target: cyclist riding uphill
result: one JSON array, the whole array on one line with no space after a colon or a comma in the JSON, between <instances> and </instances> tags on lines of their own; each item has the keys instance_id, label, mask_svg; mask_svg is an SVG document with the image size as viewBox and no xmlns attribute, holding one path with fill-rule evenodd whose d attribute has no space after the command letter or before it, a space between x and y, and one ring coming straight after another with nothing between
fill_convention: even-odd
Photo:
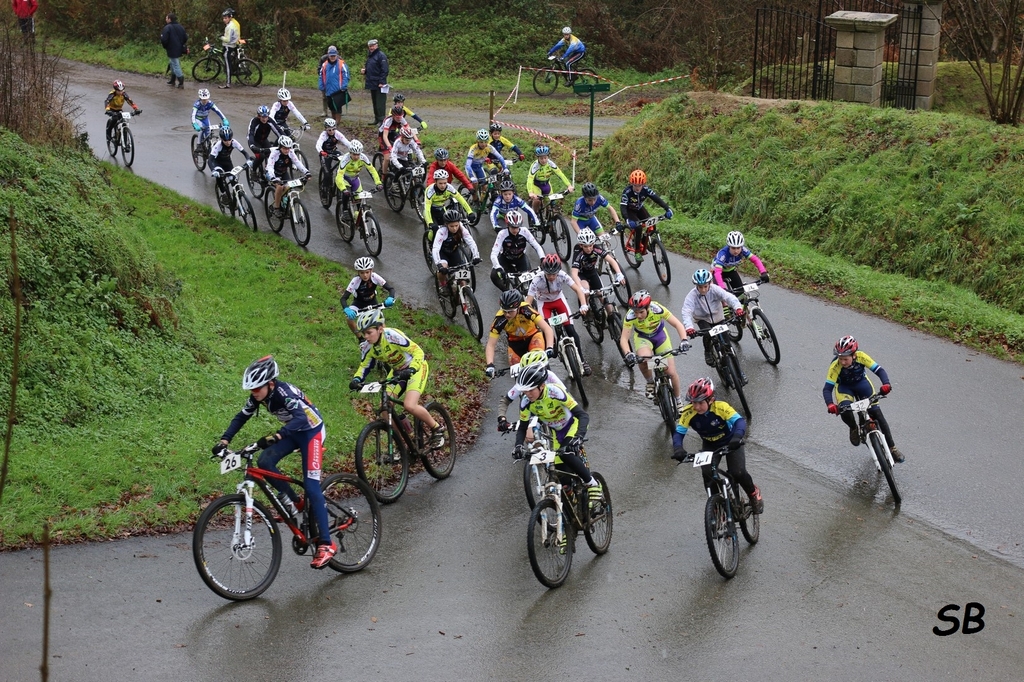
<instances>
[{"instance_id":1,"label":"cyclist riding uphill","mask_svg":"<svg viewBox=\"0 0 1024 682\"><path fill-rule=\"evenodd\" d=\"M136 114L142 112L127 95L124 84L120 79L113 82L113 88L105 99L105 112L108 117L108 121L106 127L106 140L109 142L112 138L112 133L118 119L120 119L123 106L126 101Z\"/></svg>"},{"instance_id":2,"label":"cyclist riding uphill","mask_svg":"<svg viewBox=\"0 0 1024 682\"><path fill-rule=\"evenodd\" d=\"M679 351L687 351L690 347L685 327L666 307L654 301L647 289L634 292L629 301L629 310L623 323L623 328L618 344L623 353L626 365L630 367L639 364L641 372L646 381L645 398L654 400L655 396L654 377L646 362L655 354L662 354L672 350L671 338L667 331L669 325L675 328L680 338ZM670 379L675 399L679 404L681 385L673 359L670 355L667 365L667 373ZM634 351L630 351L629 343L631 335Z\"/></svg>"},{"instance_id":3,"label":"cyclist riding uphill","mask_svg":"<svg viewBox=\"0 0 1024 682\"><path fill-rule=\"evenodd\" d=\"M289 114L293 112L298 120L299 120L303 130L307 130L311 127L305 118L291 100L290 90L284 88L280 88L277 93L278 101L273 104L270 109L270 114L280 128L284 128Z\"/></svg>"},{"instance_id":4,"label":"cyclist riding uphill","mask_svg":"<svg viewBox=\"0 0 1024 682\"><path fill-rule=\"evenodd\" d=\"M449 174L449 178L453 178L461 183L462 186L470 190L474 189L474 184L450 159L450 154L446 148L438 147L434 152L435 161L431 163L427 171L427 179L434 179L436 170L444 170Z\"/></svg>"},{"instance_id":5,"label":"cyclist riding uphill","mask_svg":"<svg viewBox=\"0 0 1024 682\"><path fill-rule=\"evenodd\" d=\"M566 388L562 381L549 367L549 358L547 352L540 350L534 350L526 353L519 360L520 368L524 370L528 367L536 364L544 367L547 372L547 382L556 384L565 392ZM506 433L513 429L507 418L507 411L511 403L520 403L520 393L517 389L517 383L507 393L503 394L499 402L498 415L497 420L499 433ZM525 442L533 442L533 433L528 431Z\"/></svg>"},{"instance_id":6,"label":"cyclist riding uphill","mask_svg":"<svg viewBox=\"0 0 1024 682\"><path fill-rule=\"evenodd\" d=\"M394 106L401 106L406 119L412 119L418 122L421 130L427 130L429 126L426 121L409 108L405 103L406 99L404 95L400 93L395 93L393 100Z\"/></svg>"},{"instance_id":7,"label":"cyclist riding uphill","mask_svg":"<svg viewBox=\"0 0 1024 682\"><path fill-rule=\"evenodd\" d=\"M339 168L335 178L336 187L341 194L343 212L349 212L349 205L352 192L358 192L361 187L359 176L360 171L365 169L374 181L376 190L380 191L383 187L381 179L377 171L372 165L369 158L363 152L363 145L358 139L349 141L349 152L343 155L339 160Z\"/></svg>"},{"instance_id":8,"label":"cyclist riding uphill","mask_svg":"<svg viewBox=\"0 0 1024 682\"><path fill-rule=\"evenodd\" d=\"M513 211L521 211L528 215L531 221L531 225L538 226L540 222L538 216L526 202L516 194L516 186L511 178L504 178L498 185L498 195L493 203L490 215L490 220L495 231L500 230L500 221Z\"/></svg>"},{"instance_id":9,"label":"cyclist riding uphill","mask_svg":"<svg viewBox=\"0 0 1024 682\"><path fill-rule=\"evenodd\" d=\"M302 181L308 181L311 175L310 171L305 167L293 148L293 140L287 136L282 136L277 141L277 147L272 150L267 160L267 182L275 187L273 210L277 217L281 217L285 214L281 206L281 200L287 189L285 183L288 178L290 169L294 168L301 176Z\"/></svg>"},{"instance_id":10,"label":"cyclist riding uphill","mask_svg":"<svg viewBox=\"0 0 1024 682\"><path fill-rule=\"evenodd\" d=\"M502 125L496 122L492 122L489 127L491 137L490 142L491 146L506 159L517 157L519 161L525 161L525 156L514 142L503 136L503 129ZM506 151L506 149L511 150L512 154L511 157Z\"/></svg>"},{"instance_id":11,"label":"cyclist riding uphill","mask_svg":"<svg viewBox=\"0 0 1024 682\"><path fill-rule=\"evenodd\" d=\"M591 182L585 182L581 189L582 196L575 203L572 211L570 223L577 234L583 229L588 228L596 235L600 237L603 232L603 227L596 217L597 210L601 208L607 208L616 226L622 221L612 205L600 193L596 185Z\"/></svg>"},{"instance_id":12,"label":"cyclist riding uphill","mask_svg":"<svg viewBox=\"0 0 1024 682\"><path fill-rule=\"evenodd\" d=\"M585 56L586 48L584 44L579 38L572 34L572 28L567 26L562 29L562 37L548 52L548 59L554 59L557 55L553 54L560 49L564 48L562 55L562 59L568 71L570 71L569 78L570 85L575 77L571 67Z\"/></svg>"},{"instance_id":13,"label":"cyclist riding uphill","mask_svg":"<svg viewBox=\"0 0 1024 682\"><path fill-rule=\"evenodd\" d=\"M341 296L340 304L343 309L347 319L348 326L358 339L362 340L362 335L357 331L356 320L358 315L363 309L377 304L377 288L381 287L388 293L383 304L389 308L395 303L395 290L383 277L374 272L375 262L371 257L360 257L353 263L358 275L352 279ZM350 297L354 297L351 306L348 302Z\"/></svg>"},{"instance_id":14,"label":"cyclist riding uphill","mask_svg":"<svg viewBox=\"0 0 1024 682\"><path fill-rule=\"evenodd\" d=\"M527 181L527 191L535 211L539 213L541 209L541 196L545 197L551 193L550 177L555 174L566 187L565 193L573 193L574 187L565 175L550 158L550 147L543 145L535 148L536 159L529 169Z\"/></svg>"},{"instance_id":15,"label":"cyclist riding uphill","mask_svg":"<svg viewBox=\"0 0 1024 682\"><path fill-rule=\"evenodd\" d=\"M481 260L478 248L472 236L462 223L463 216L457 208L450 208L444 211L444 225L439 228L433 239L432 248L432 256L437 269L438 284L443 287L447 285L447 273L449 269L453 269L465 264L463 248L468 247L470 251L473 265L479 264Z\"/></svg>"},{"instance_id":16,"label":"cyclist riding uphill","mask_svg":"<svg viewBox=\"0 0 1024 682\"><path fill-rule=\"evenodd\" d=\"M582 344L570 317L567 300L563 292L563 287L569 286L576 294L579 302L579 312L584 315L589 309L587 292L561 269L561 258L556 254L547 254L541 261L540 267L542 272L529 285L526 301L532 305L535 301L540 304L540 310L546 320L557 314L564 314L568 319L563 325L566 331L573 340L579 352L584 376L591 376L592 370L582 354Z\"/></svg>"},{"instance_id":17,"label":"cyclist riding uphill","mask_svg":"<svg viewBox=\"0 0 1024 682\"><path fill-rule=\"evenodd\" d=\"M217 188L219 192L226 193L227 187L224 175L233 168L231 156L233 150L239 150L243 155L250 170L253 166L253 160L246 149L234 138L232 128L225 126L220 129L219 139L212 147L209 156L209 164L212 176L216 179Z\"/></svg>"},{"instance_id":18,"label":"cyclist riding uphill","mask_svg":"<svg viewBox=\"0 0 1024 682\"><path fill-rule=\"evenodd\" d=\"M874 372L882 383L878 391L885 396L890 392L892 387L886 371L867 354L859 350L859 344L853 336L844 336L834 345L834 358L829 367L825 384L822 392L829 413L834 415L838 414L849 428L850 444L857 446L861 445L859 430L854 414L850 412L841 412L839 407L845 407L855 400L865 399L873 395L873 387L866 375L866 369ZM888 423L878 406L874 405L869 410L869 415L877 421L883 433L894 460L901 463L905 461L905 457L895 446Z\"/></svg>"},{"instance_id":19,"label":"cyclist riding uphill","mask_svg":"<svg viewBox=\"0 0 1024 682\"><path fill-rule=\"evenodd\" d=\"M437 169L432 175L434 182L427 187L424 196L424 216L426 220L426 226L427 234L433 239L432 227L436 223L441 224L445 222L446 207L455 207L450 202L456 202L461 208L469 221L473 222L475 213L466 200L449 182L449 172L443 169Z\"/></svg>"},{"instance_id":20,"label":"cyclist riding uphill","mask_svg":"<svg viewBox=\"0 0 1024 682\"><path fill-rule=\"evenodd\" d=\"M762 262L745 244L745 239L743 233L738 231L730 231L727 236L727 243L715 256L712 263L712 269L715 283L721 287L739 291L743 284L737 268L747 258L758 269L761 283L769 283L769 276ZM725 285L724 278L729 278L729 287Z\"/></svg>"},{"instance_id":21,"label":"cyclist riding uphill","mask_svg":"<svg viewBox=\"0 0 1024 682\"><path fill-rule=\"evenodd\" d=\"M638 229L639 223L651 217L644 204L648 198L665 211L664 219L672 219L673 212L665 201L650 188L646 185L647 179L646 173L639 168L630 173L628 179L629 183L623 192L620 201L622 216L631 232L632 239L627 237L624 248L628 252L635 252L635 257L638 263L642 257L640 251L643 229Z\"/></svg>"},{"instance_id":22,"label":"cyclist riding uphill","mask_svg":"<svg viewBox=\"0 0 1024 682\"><path fill-rule=\"evenodd\" d=\"M466 175L475 182L486 182L487 175L483 167L484 162L500 165L503 170L508 170L508 165L503 156L489 143L490 135L486 129L479 129L476 134L476 141L468 150L466 159L465 168Z\"/></svg>"},{"instance_id":23,"label":"cyclist riding uphill","mask_svg":"<svg viewBox=\"0 0 1024 682\"><path fill-rule=\"evenodd\" d=\"M497 233L490 256L492 271L490 277L495 286L503 292L512 286L507 277L508 273L527 273L530 269L530 263L526 251L527 247L532 247L539 260L544 259L545 253L530 231L524 228L525 219L519 210L512 210L505 215L504 220L506 228Z\"/></svg>"},{"instance_id":24,"label":"cyclist riding uphill","mask_svg":"<svg viewBox=\"0 0 1024 682\"><path fill-rule=\"evenodd\" d=\"M692 275L692 281L695 286L685 297L681 312L682 321L688 336L694 336L696 328L704 330L724 321L724 312L723 303L729 305L734 311L737 317L744 315L744 309L738 298L728 291L712 283L712 274L706 269L699 269ZM711 337L704 335L703 339L705 355L705 361L708 366L714 366L715 362L711 350ZM746 384L746 379L744 375L741 380Z\"/></svg>"},{"instance_id":25,"label":"cyclist riding uphill","mask_svg":"<svg viewBox=\"0 0 1024 682\"><path fill-rule=\"evenodd\" d=\"M683 409L673 435L673 459L681 463L693 460L693 455L687 453L683 444L686 433L692 428L702 439L702 450L714 450L724 447L730 448L726 457L728 471L747 494L755 514L762 514L764 506L762 495L746 469L743 441L747 426L746 421L726 402L715 399L713 382L708 378L699 378L690 385L686 394L687 405ZM701 467L705 488L711 484L711 464Z\"/></svg>"},{"instance_id":26,"label":"cyclist riding uphill","mask_svg":"<svg viewBox=\"0 0 1024 682\"><path fill-rule=\"evenodd\" d=\"M429 374L429 366L420 347L398 329L385 327L384 314L380 309L362 311L357 318L357 328L366 341L361 362L349 386L351 390L359 390L368 372L380 363L390 368L388 379L395 377L401 378L401 383L387 386L389 396L395 401L404 391L403 406L405 410L431 429L430 448L441 448L445 443L445 426L436 421L427 409L419 404L420 397L425 388Z\"/></svg>"},{"instance_id":27,"label":"cyclist riding uphill","mask_svg":"<svg viewBox=\"0 0 1024 682\"><path fill-rule=\"evenodd\" d=\"M283 132L270 115L270 108L262 104L256 111L256 115L250 121L247 138L248 143L261 167L265 164L266 159L270 152L271 143L269 137L272 132L275 136L275 140L282 136Z\"/></svg>"},{"instance_id":28,"label":"cyclist riding uphill","mask_svg":"<svg viewBox=\"0 0 1024 682\"><path fill-rule=\"evenodd\" d=\"M250 396L241 411L237 413L213 450L215 456L222 457L231 440L252 416L258 412L261 405L283 424L277 432L259 439L256 444L263 450L258 459L258 466L262 469L278 474L277 464L284 457L297 450L302 454L303 487L320 535L311 568L321 569L327 564L339 549L330 536L330 524L325 501L321 488L321 472L325 431L320 411L299 388L278 379L279 368L272 355L268 355L250 364L243 374L242 388L250 392ZM276 477L268 477L269 482L276 489L285 508L297 515L300 498L288 483Z\"/></svg>"},{"instance_id":29,"label":"cyclist riding uphill","mask_svg":"<svg viewBox=\"0 0 1024 682\"><path fill-rule=\"evenodd\" d=\"M341 132L337 130L337 121L333 118L328 117L323 120L324 130L319 136L315 145L315 149L319 153L321 165L324 165L326 158L336 152L340 155L339 146L342 150L350 147L350 142Z\"/></svg>"},{"instance_id":30,"label":"cyclist riding uphill","mask_svg":"<svg viewBox=\"0 0 1024 682\"><path fill-rule=\"evenodd\" d=\"M602 261L606 262L614 276L614 282L620 285L625 282L625 277L611 253L607 252L603 247L597 244L598 240L594 232L588 229L580 230L577 243L574 248L570 262L570 274L589 296L591 292L600 290L603 286L600 271L600 265ZM615 312L614 303L606 302L606 307L609 314Z\"/></svg>"},{"instance_id":31,"label":"cyclist riding uphill","mask_svg":"<svg viewBox=\"0 0 1024 682\"><path fill-rule=\"evenodd\" d=\"M209 135L210 129L209 119L210 112L216 113L221 120L221 127L228 127L231 125L219 108L212 102L210 92L207 88L203 88L198 91L198 98L193 104L191 120L194 130L200 133L200 142L204 142Z\"/></svg>"},{"instance_id":32,"label":"cyclist riding uphill","mask_svg":"<svg viewBox=\"0 0 1024 682\"><path fill-rule=\"evenodd\" d=\"M492 323L485 348L486 376L493 379L496 373L493 363L498 340L502 332L506 333L508 362L510 366L517 363L531 351L540 351L553 356L554 334L552 328L534 308L525 302L522 293L516 289L511 289L502 293L499 298L499 308Z\"/></svg>"},{"instance_id":33,"label":"cyclist riding uphill","mask_svg":"<svg viewBox=\"0 0 1024 682\"><path fill-rule=\"evenodd\" d=\"M603 488L593 475L580 455L589 422L589 415L564 388L548 380L548 370L543 364L533 364L522 370L514 388L520 395L520 415L513 457L521 460L525 455L525 442L531 416L536 415L540 421L550 427L554 449L561 448L561 457L564 463L588 485L588 497L593 502L601 499Z\"/></svg>"}]
</instances>

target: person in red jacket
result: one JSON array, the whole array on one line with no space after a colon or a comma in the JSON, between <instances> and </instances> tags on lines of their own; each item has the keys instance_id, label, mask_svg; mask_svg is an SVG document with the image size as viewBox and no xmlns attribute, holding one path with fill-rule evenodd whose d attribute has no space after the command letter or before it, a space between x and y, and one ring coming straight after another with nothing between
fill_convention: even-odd
<instances>
[{"instance_id":1,"label":"person in red jacket","mask_svg":"<svg viewBox=\"0 0 1024 682\"><path fill-rule=\"evenodd\" d=\"M12 8L18 19L18 22L23 34L29 35L34 34L34 15L38 8L38 4L37 0L12 0Z\"/></svg>"},{"instance_id":2,"label":"person in red jacket","mask_svg":"<svg viewBox=\"0 0 1024 682\"><path fill-rule=\"evenodd\" d=\"M449 152L444 148L439 148L434 151L435 160L428 169L426 176L428 178L434 178L433 174L436 170L441 169L446 170L449 174L460 182L462 186L470 190L474 189L474 185L461 169L449 160Z\"/></svg>"}]
</instances>

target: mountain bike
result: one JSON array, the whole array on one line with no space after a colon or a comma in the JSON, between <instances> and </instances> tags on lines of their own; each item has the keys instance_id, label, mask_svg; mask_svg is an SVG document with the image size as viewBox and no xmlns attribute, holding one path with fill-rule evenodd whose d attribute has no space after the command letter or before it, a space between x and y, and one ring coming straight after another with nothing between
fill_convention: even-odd
<instances>
[{"instance_id":1,"label":"mountain bike","mask_svg":"<svg viewBox=\"0 0 1024 682\"><path fill-rule=\"evenodd\" d=\"M300 556L307 554L319 533L310 506L303 497L298 504L304 510L293 517L270 486L269 479L284 481L302 489L302 481L286 475L259 468L252 463L253 454L260 450L255 443L235 452L226 449L220 463L221 475L241 470L244 476L233 494L226 494L210 502L199 516L193 532L192 551L197 570L208 587L223 598L239 601L251 599L261 594L271 585L279 570L283 552L279 523L283 523L292 533L292 550ZM337 472L321 481L331 527L330 533L339 550L327 565L334 570L347 573L359 571L369 565L380 545L382 529L380 509L370 487L355 475ZM254 497L254 488L260 488L270 505Z\"/></svg>"},{"instance_id":2,"label":"mountain bike","mask_svg":"<svg viewBox=\"0 0 1024 682\"><path fill-rule=\"evenodd\" d=\"M753 513L753 508L749 501L744 501L739 486L729 472L719 467L722 458L729 450L726 446L713 451L695 452L693 464L695 468L711 466L711 481L706 490L708 495L704 513L707 545L715 568L726 579L732 578L737 571L739 559L738 540L736 529L738 524L744 537L751 546L759 540L760 515Z\"/></svg>"},{"instance_id":3,"label":"mountain bike","mask_svg":"<svg viewBox=\"0 0 1024 682\"><path fill-rule=\"evenodd\" d=\"M264 195L264 204L266 216L271 229L276 233L280 233L286 219L290 221L291 227L296 243L300 246L307 246L311 236L309 213L299 197L307 182L307 178L300 178L283 182L287 189L281 200L282 215L275 215L273 203L275 192L268 190Z\"/></svg>"},{"instance_id":4,"label":"mountain bike","mask_svg":"<svg viewBox=\"0 0 1024 682\"><path fill-rule=\"evenodd\" d=\"M748 419L751 418L751 412L743 388L747 380L740 367L739 360L734 348L729 338L729 324L721 323L708 329L696 330L695 336L710 336L712 340L711 349L716 371L726 389L736 390L744 412Z\"/></svg>"},{"instance_id":5,"label":"mountain bike","mask_svg":"<svg viewBox=\"0 0 1024 682\"><path fill-rule=\"evenodd\" d=\"M249 227L255 232L259 229L255 212L241 184L238 180L238 175L246 171L248 166L244 164L224 172L224 182L228 188L223 192L217 190L217 201L220 211L224 214L229 214L233 217L238 216Z\"/></svg>"},{"instance_id":6,"label":"mountain bike","mask_svg":"<svg viewBox=\"0 0 1024 682\"><path fill-rule=\"evenodd\" d=\"M426 471L434 478L439 480L447 478L453 470L457 453L453 422L446 408L436 401L428 401L425 406L435 421L445 426L445 444L439 448L430 448L431 430L418 419L410 425L407 414L398 410L402 403L398 400L405 389L399 386L392 396L388 387L398 385L412 375L407 370L396 372L392 378L363 385L359 391L365 394L380 393L380 406L376 409L377 419L364 426L357 439L354 459L359 478L368 483L378 501L384 504L393 503L403 494L407 486L412 458L419 457Z\"/></svg>"},{"instance_id":7,"label":"mountain bike","mask_svg":"<svg viewBox=\"0 0 1024 682\"><path fill-rule=\"evenodd\" d=\"M425 178L426 169L420 165L411 166L407 165L400 170L397 175L390 173L386 174L383 179L383 189L388 206L395 212L401 212L404 207L406 200L413 207L422 222L425 199Z\"/></svg>"},{"instance_id":8,"label":"mountain bike","mask_svg":"<svg viewBox=\"0 0 1024 682\"><path fill-rule=\"evenodd\" d=\"M569 379L575 387L582 406L587 407L589 403L583 384L582 356L572 336L565 331L565 326L572 324L571 319L579 318L581 313L577 312L570 315L559 313L551 316L546 320L555 332L555 345L559 359L568 372Z\"/></svg>"},{"instance_id":9,"label":"mountain bike","mask_svg":"<svg viewBox=\"0 0 1024 682\"><path fill-rule=\"evenodd\" d=\"M893 471L894 461L892 454L884 436L878 425L876 419L869 414L868 410L876 406L880 399L887 397L880 393L876 393L867 398L853 402L849 406L840 406L840 413L853 412L857 421L861 442L867 445L876 467L884 476L892 494L895 506L900 507L902 499Z\"/></svg>"},{"instance_id":10,"label":"mountain bike","mask_svg":"<svg viewBox=\"0 0 1024 682\"><path fill-rule=\"evenodd\" d=\"M551 237L553 250L565 263L569 260L572 244L567 219L562 215L561 202L565 195L561 193L552 193L543 198L545 202L538 216L540 220L540 225L536 235L537 240L540 244L544 244L547 237Z\"/></svg>"},{"instance_id":11,"label":"mountain bike","mask_svg":"<svg viewBox=\"0 0 1024 682\"><path fill-rule=\"evenodd\" d=\"M604 232L598 238L603 249L616 260L624 277L624 281L622 285L616 285L614 290L616 297L621 305L628 306L630 297L632 296L632 288L626 275L627 271L622 268L615 255L615 247L612 236L615 232ZM602 276L608 277L610 281L614 282L614 272L609 264L603 258L599 262L599 271ZM618 225L615 230L619 229Z\"/></svg>"},{"instance_id":12,"label":"mountain bike","mask_svg":"<svg viewBox=\"0 0 1024 682\"><path fill-rule=\"evenodd\" d=\"M544 486L547 481L547 475L543 465L533 463L530 458L524 458L523 479L523 485L526 499L531 510L536 506L536 502L544 496ZM527 445L532 448L550 449L552 440L549 426L540 422L537 416L533 414L528 423ZM507 374L514 380L518 375L521 369L519 364L515 363L506 368L495 371L495 378ZM502 435L516 432L521 422L517 421L508 423Z\"/></svg>"},{"instance_id":13,"label":"mountain bike","mask_svg":"<svg viewBox=\"0 0 1024 682\"><path fill-rule=\"evenodd\" d=\"M323 208L329 209L337 193L336 180L336 176L339 160L342 154L337 151L332 151L322 158L318 178L318 186L320 202Z\"/></svg>"},{"instance_id":14,"label":"mountain bike","mask_svg":"<svg viewBox=\"0 0 1024 682\"><path fill-rule=\"evenodd\" d=\"M659 281L667 287L671 281L671 272L666 250L656 226L658 222L666 219L664 215L652 217L642 221L638 221L637 228L643 230L639 252L634 247L635 237L632 230L623 229L620 233L620 240L626 262L634 269L638 269L643 261L643 256L649 253L653 255L654 264Z\"/></svg>"},{"instance_id":15,"label":"mountain bike","mask_svg":"<svg viewBox=\"0 0 1024 682\"><path fill-rule=\"evenodd\" d=\"M378 256L382 248L382 232L379 224L370 206L365 204L373 195L375 191L362 190L352 194L348 211L343 209L343 202L339 200L335 206L335 215L337 228L342 239L346 242L351 243L357 231L360 235L368 252L372 256Z\"/></svg>"},{"instance_id":16,"label":"mountain bike","mask_svg":"<svg viewBox=\"0 0 1024 682\"><path fill-rule=\"evenodd\" d=\"M654 400L658 407L663 420L670 431L674 431L679 416L674 392L668 372L668 358L687 352L677 348L662 354L655 355L646 360L648 368L653 371L654 379L654 389L655 395Z\"/></svg>"},{"instance_id":17,"label":"mountain bike","mask_svg":"<svg viewBox=\"0 0 1024 682\"><path fill-rule=\"evenodd\" d=\"M533 87L538 96L545 96L553 94L558 87L560 81L568 88L572 89L574 85L593 85L597 83L597 77L595 72L589 68L573 69L570 75L564 61L553 55L547 58L556 65L557 69L545 66L536 72L533 81ZM582 97L590 93L577 93Z\"/></svg>"},{"instance_id":18,"label":"mountain bike","mask_svg":"<svg viewBox=\"0 0 1024 682\"><path fill-rule=\"evenodd\" d=\"M743 284L741 288L730 290L733 294L738 296L748 312L736 320L734 313L729 307L725 307L725 318L733 327L730 336L732 341L738 343L742 337L744 328L749 327L759 348L768 363L776 366L780 360L780 351L777 337L771 324L761 307L759 301L760 281L752 281Z\"/></svg>"},{"instance_id":19,"label":"mountain bike","mask_svg":"<svg viewBox=\"0 0 1024 682\"><path fill-rule=\"evenodd\" d=\"M611 301L612 291L623 286L612 283L597 290L591 290L589 296L590 310L581 318L588 333L595 343L602 344L606 330L622 356L619 342L623 330L621 314L614 309L614 305ZM611 307L611 312L607 309Z\"/></svg>"},{"instance_id":20,"label":"mountain bike","mask_svg":"<svg viewBox=\"0 0 1024 682\"><path fill-rule=\"evenodd\" d=\"M193 162L198 171L203 171L206 167L212 146L212 139L221 126L211 124L205 134L202 130L194 133L191 138L190 145L190 149Z\"/></svg>"},{"instance_id":21,"label":"mountain bike","mask_svg":"<svg viewBox=\"0 0 1024 682\"><path fill-rule=\"evenodd\" d=\"M499 170L496 164L491 164L489 159L484 181L474 177L469 178L474 182L474 190L467 190L464 197L474 212L474 220L466 220L473 228L478 224L482 216L487 213L498 195L497 187L502 179L511 177L510 170L505 169ZM512 162L508 161L510 167Z\"/></svg>"},{"instance_id":22,"label":"mountain bike","mask_svg":"<svg viewBox=\"0 0 1024 682\"><path fill-rule=\"evenodd\" d=\"M231 67L232 77L236 79L239 84L254 87L259 86L263 78L262 70L259 64L253 60L246 57L244 52L245 40L240 38L234 52ZM224 65L223 57L224 49L215 47L211 45L208 38L204 38L203 50L207 54L195 63L192 70L192 77L199 82L210 82L219 76Z\"/></svg>"},{"instance_id":23,"label":"mountain bike","mask_svg":"<svg viewBox=\"0 0 1024 682\"><path fill-rule=\"evenodd\" d=\"M467 262L450 268L440 269L439 275L447 274L445 284L441 284L439 276L435 276L435 288L437 297L444 315L450 320L454 320L457 310L461 308L465 322L469 331L478 341L482 339L484 328L480 309L474 293L475 280L472 274L474 266Z\"/></svg>"},{"instance_id":24,"label":"mountain bike","mask_svg":"<svg viewBox=\"0 0 1024 682\"><path fill-rule=\"evenodd\" d=\"M542 440L534 439L529 454L529 464L544 473L543 495L533 508L529 522L527 544L531 568L540 582L551 589L564 584L570 570L577 534L582 531L591 550L598 555L606 553L609 547L613 528L613 511L609 488L602 475L592 469L591 474L603 486L603 496L598 500L590 502L588 488L575 472L560 467L562 462L559 452L546 448ZM580 457L586 462L585 452L581 449Z\"/></svg>"},{"instance_id":25,"label":"mountain bike","mask_svg":"<svg viewBox=\"0 0 1024 682\"><path fill-rule=\"evenodd\" d=\"M116 157L118 150L120 149L123 161L126 167L131 167L134 161L135 151L134 138L129 126L130 119L141 114L143 109L138 109L133 112L124 111L107 113L112 116L118 114L115 125L110 137L106 140L108 151L112 157Z\"/></svg>"}]
</instances>

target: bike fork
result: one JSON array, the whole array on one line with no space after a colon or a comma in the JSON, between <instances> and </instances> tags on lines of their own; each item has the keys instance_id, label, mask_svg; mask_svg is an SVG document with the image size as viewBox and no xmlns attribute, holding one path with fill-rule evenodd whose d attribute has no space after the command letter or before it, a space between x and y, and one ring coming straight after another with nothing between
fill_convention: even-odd
<instances>
[{"instance_id":1,"label":"bike fork","mask_svg":"<svg viewBox=\"0 0 1024 682\"><path fill-rule=\"evenodd\" d=\"M244 496L245 502L244 510L236 508L235 513L235 523L232 548L236 550L250 548L253 540L252 534L253 516L253 490L254 482L250 480L244 480L237 485L236 491Z\"/></svg>"}]
</instances>

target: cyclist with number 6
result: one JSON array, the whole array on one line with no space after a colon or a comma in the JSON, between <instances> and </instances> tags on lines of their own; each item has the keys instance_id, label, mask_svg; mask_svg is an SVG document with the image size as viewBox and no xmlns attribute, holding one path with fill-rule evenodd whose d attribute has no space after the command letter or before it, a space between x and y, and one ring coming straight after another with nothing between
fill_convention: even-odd
<instances>
[{"instance_id":1,"label":"cyclist with number 6","mask_svg":"<svg viewBox=\"0 0 1024 682\"><path fill-rule=\"evenodd\" d=\"M727 236L727 244L716 255L712 263L712 269L715 283L720 287L738 291L743 285L742 279L736 268L746 259L748 259L758 269L761 283L769 283L769 276L762 262L746 245L743 233L738 231L730 231ZM729 286L726 288L725 277L729 279Z\"/></svg>"},{"instance_id":2,"label":"cyclist with number 6","mask_svg":"<svg viewBox=\"0 0 1024 682\"><path fill-rule=\"evenodd\" d=\"M729 305L734 311L737 318L743 317L745 311L739 299L728 291L712 283L712 275L708 270L701 268L693 274L692 281L695 286L687 295L682 306L681 316L688 335L693 336L697 328L704 330L724 321L724 304ZM708 366L714 366L715 362L711 348L711 337L705 334L702 338L705 352L705 361ZM746 376L737 379L746 384Z\"/></svg>"},{"instance_id":3,"label":"cyclist with number 6","mask_svg":"<svg viewBox=\"0 0 1024 682\"><path fill-rule=\"evenodd\" d=\"M631 232L625 242L627 252L632 252L638 263L642 257L641 250L641 243L644 231L639 223L650 218L650 213L644 206L645 202L649 199L665 211L664 218L670 220L673 216L673 212L666 202L659 195L646 185L647 179L646 173L639 168L630 173L628 179L629 183L622 193L620 204L623 219Z\"/></svg>"},{"instance_id":4,"label":"cyclist with number 6","mask_svg":"<svg viewBox=\"0 0 1024 682\"><path fill-rule=\"evenodd\" d=\"M630 297L629 310L623 323L623 329L618 343L625 357L625 364L630 367L639 364L641 372L646 381L645 395L646 399L655 399L655 378L645 361L657 354L664 354L672 349L671 339L667 331L667 324L675 328L680 337L679 350L684 352L690 348L687 332L684 325L664 306L654 301L647 290L638 290ZM679 407L681 388L680 380L672 357L668 357L666 372L670 379L677 407ZM634 350L632 352L629 345L631 336Z\"/></svg>"},{"instance_id":5,"label":"cyclist with number 6","mask_svg":"<svg viewBox=\"0 0 1024 682\"><path fill-rule=\"evenodd\" d=\"M673 453L671 458L679 463L693 461L693 455L686 452L684 445L684 437L690 428L702 438L702 450L714 450L724 447L730 449L726 456L728 471L748 495L754 514L762 514L764 507L762 495L746 469L743 439L747 427L746 420L724 401L715 399L713 382L708 378L699 378L690 385L686 394L687 405L683 409L673 435ZM711 484L711 465L701 467L705 489Z\"/></svg>"},{"instance_id":6,"label":"cyclist with number 6","mask_svg":"<svg viewBox=\"0 0 1024 682\"><path fill-rule=\"evenodd\" d=\"M297 450L301 453L304 490L319 532L319 539L311 567L319 570L327 565L338 550L338 545L330 538L330 522L321 486L321 475L325 429L320 411L299 388L278 379L279 368L272 355L268 355L250 364L243 374L242 388L250 392L250 396L242 410L237 413L213 450L214 456L223 457L229 443L250 418L258 412L261 405L284 425L275 433L260 438L257 444L263 451L258 460L258 467L279 474L277 463L287 455ZM276 477L268 477L269 482L278 492L283 506L298 515L297 503L301 501L290 485Z\"/></svg>"},{"instance_id":7,"label":"cyclist with number 6","mask_svg":"<svg viewBox=\"0 0 1024 682\"><path fill-rule=\"evenodd\" d=\"M340 298L340 304L346 315L348 326L361 342L362 336L357 329L356 320L362 309L377 304L377 288L381 287L388 293L383 303L385 307L389 308L395 303L395 289L383 277L374 272L375 262L371 257L359 257L353 265L358 275L351 280ZM348 302L350 297L354 297L351 306Z\"/></svg>"},{"instance_id":8,"label":"cyclist with number 6","mask_svg":"<svg viewBox=\"0 0 1024 682\"><path fill-rule=\"evenodd\" d=\"M867 354L859 350L859 344L853 336L844 336L834 345L834 358L829 367L825 384L822 392L829 414L840 416L849 428L850 443L856 447L861 444L859 429L853 412L839 410L854 401L869 398L873 393L873 387L866 375L866 370L872 370L882 382L879 391L883 395L889 394L892 388L887 372ZM876 420L885 438L893 458L897 463L905 462L905 456L895 447L890 428L881 410L876 404L868 410L869 415Z\"/></svg>"}]
</instances>

